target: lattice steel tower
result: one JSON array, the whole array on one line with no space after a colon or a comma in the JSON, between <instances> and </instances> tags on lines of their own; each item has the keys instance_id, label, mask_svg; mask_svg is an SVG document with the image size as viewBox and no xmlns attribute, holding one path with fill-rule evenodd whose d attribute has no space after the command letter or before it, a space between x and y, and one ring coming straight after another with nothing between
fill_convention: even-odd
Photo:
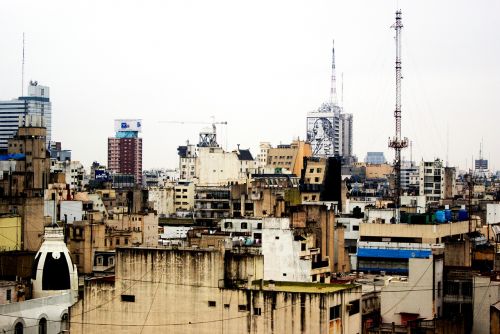
<instances>
[{"instance_id":1,"label":"lattice steel tower","mask_svg":"<svg viewBox=\"0 0 500 334\"><path fill-rule=\"evenodd\" d=\"M399 214L401 190L401 149L408 147L408 138L401 138L401 84L402 74L401 51L401 30L403 26L402 23L402 13L400 9L396 13L396 21L392 27L396 30L395 40L396 44L396 58L395 62L396 76L396 97L395 114L394 112L396 127L396 132L394 137L389 139L389 147L394 149L395 153L394 164L394 172L395 176L394 189L394 202L396 210L396 222L399 222Z\"/></svg>"}]
</instances>

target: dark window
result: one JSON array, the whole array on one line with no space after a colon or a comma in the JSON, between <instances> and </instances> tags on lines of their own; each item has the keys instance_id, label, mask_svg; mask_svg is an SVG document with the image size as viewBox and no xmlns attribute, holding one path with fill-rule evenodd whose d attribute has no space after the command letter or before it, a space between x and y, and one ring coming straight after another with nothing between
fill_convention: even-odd
<instances>
[{"instance_id":1,"label":"dark window","mask_svg":"<svg viewBox=\"0 0 500 334\"><path fill-rule=\"evenodd\" d=\"M359 225L353 225L352 228L353 231L359 231Z\"/></svg>"},{"instance_id":2,"label":"dark window","mask_svg":"<svg viewBox=\"0 0 500 334\"><path fill-rule=\"evenodd\" d=\"M261 314L261 308L255 308L254 306L254 315L256 315L260 316Z\"/></svg>"},{"instance_id":3,"label":"dark window","mask_svg":"<svg viewBox=\"0 0 500 334\"><path fill-rule=\"evenodd\" d=\"M128 238L125 238L124 242L126 246L127 244L128 246Z\"/></svg>"},{"instance_id":4,"label":"dark window","mask_svg":"<svg viewBox=\"0 0 500 334\"><path fill-rule=\"evenodd\" d=\"M135 302L135 295L128 295L122 294L121 297L121 301L126 302Z\"/></svg>"},{"instance_id":5,"label":"dark window","mask_svg":"<svg viewBox=\"0 0 500 334\"><path fill-rule=\"evenodd\" d=\"M319 177L315 177L315 182L319 182Z\"/></svg>"},{"instance_id":6,"label":"dark window","mask_svg":"<svg viewBox=\"0 0 500 334\"><path fill-rule=\"evenodd\" d=\"M241 305L238 305L238 311L243 312L247 311L247 306L243 304L239 304Z\"/></svg>"},{"instance_id":7,"label":"dark window","mask_svg":"<svg viewBox=\"0 0 500 334\"><path fill-rule=\"evenodd\" d=\"M11 291L12 293L11 289L7 289L6 292L6 299L7 301L11 301L12 296L11 295Z\"/></svg>"},{"instance_id":8,"label":"dark window","mask_svg":"<svg viewBox=\"0 0 500 334\"><path fill-rule=\"evenodd\" d=\"M262 229L262 223L257 223L257 229Z\"/></svg>"},{"instance_id":9,"label":"dark window","mask_svg":"<svg viewBox=\"0 0 500 334\"><path fill-rule=\"evenodd\" d=\"M356 301L352 301L349 305L349 314L350 316L355 314L359 313L360 309L360 301L358 300L354 300Z\"/></svg>"},{"instance_id":10,"label":"dark window","mask_svg":"<svg viewBox=\"0 0 500 334\"><path fill-rule=\"evenodd\" d=\"M46 334L47 332L47 320L45 318L41 318L39 321L38 332L40 334Z\"/></svg>"},{"instance_id":11,"label":"dark window","mask_svg":"<svg viewBox=\"0 0 500 334\"><path fill-rule=\"evenodd\" d=\"M341 305L337 305L337 306L330 307L329 312L329 319L332 320L336 319L341 317Z\"/></svg>"},{"instance_id":12,"label":"dark window","mask_svg":"<svg viewBox=\"0 0 500 334\"><path fill-rule=\"evenodd\" d=\"M279 240L279 236L276 236L275 239L278 240Z\"/></svg>"},{"instance_id":13,"label":"dark window","mask_svg":"<svg viewBox=\"0 0 500 334\"><path fill-rule=\"evenodd\" d=\"M224 304L224 308L230 308L230 304Z\"/></svg>"},{"instance_id":14,"label":"dark window","mask_svg":"<svg viewBox=\"0 0 500 334\"><path fill-rule=\"evenodd\" d=\"M247 229L247 223L246 222L242 222L241 225L241 229Z\"/></svg>"},{"instance_id":15,"label":"dark window","mask_svg":"<svg viewBox=\"0 0 500 334\"><path fill-rule=\"evenodd\" d=\"M116 243L115 243L117 246L120 245L120 240L118 237L116 240Z\"/></svg>"},{"instance_id":16,"label":"dark window","mask_svg":"<svg viewBox=\"0 0 500 334\"><path fill-rule=\"evenodd\" d=\"M70 278L69 267L66 258L65 254L61 252L48 252L46 256L44 265L43 269L42 284L42 290L65 290L70 289Z\"/></svg>"},{"instance_id":17,"label":"dark window","mask_svg":"<svg viewBox=\"0 0 500 334\"><path fill-rule=\"evenodd\" d=\"M23 324L19 322L15 325L14 333L17 334L23 334L24 328Z\"/></svg>"},{"instance_id":18,"label":"dark window","mask_svg":"<svg viewBox=\"0 0 500 334\"><path fill-rule=\"evenodd\" d=\"M211 307L216 307L216 301L208 301L208 306Z\"/></svg>"},{"instance_id":19,"label":"dark window","mask_svg":"<svg viewBox=\"0 0 500 334\"><path fill-rule=\"evenodd\" d=\"M229 229L233 227L232 222L229 221L224 223L224 227L227 229Z\"/></svg>"},{"instance_id":20,"label":"dark window","mask_svg":"<svg viewBox=\"0 0 500 334\"><path fill-rule=\"evenodd\" d=\"M305 243L301 243L301 251L306 251L306 244Z\"/></svg>"}]
</instances>

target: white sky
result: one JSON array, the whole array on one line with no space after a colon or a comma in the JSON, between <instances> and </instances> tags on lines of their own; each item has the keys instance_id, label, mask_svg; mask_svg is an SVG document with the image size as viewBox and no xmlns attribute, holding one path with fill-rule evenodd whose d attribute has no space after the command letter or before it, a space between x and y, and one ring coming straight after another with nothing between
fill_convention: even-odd
<instances>
[{"instance_id":1,"label":"white sky","mask_svg":"<svg viewBox=\"0 0 500 334\"><path fill-rule=\"evenodd\" d=\"M202 125L158 124L158 120L211 121L210 115L229 124L221 127L220 143L232 150L239 143L256 155L259 142L287 143L298 136L305 139L306 113L329 99L331 44L335 38L338 90L340 94L340 75L344 73L344 111L354 114L354 153L363 161L367 151L384 151L391 162L394 154L387 148L388 137L394 135L394 31L391 27L397 6L403 10L403 135L413 141L413 159L446 158L448 131L450 164L465 168L479 153L479 142L484 141L484 155L496 169L500 168L499 132L500 82L500 0L394 1L323 1L267 0L241 1L233 0L165 1L64 1L3 1L0 7L0 99L9 99L21 95L21 75L22 32L26 33L26 50L25 83L32 79L50 87L53 106L53 139L62 142L64 148L73 150L73 159L80 160L88 167L93 160L107 163L107 137L114 135L113 120L117 118L143 118L144 168L177 166L176 146L184 144L186 139L195 142ZM410 158L409 149L402 154Z\"/></svg>"}]
</instances>

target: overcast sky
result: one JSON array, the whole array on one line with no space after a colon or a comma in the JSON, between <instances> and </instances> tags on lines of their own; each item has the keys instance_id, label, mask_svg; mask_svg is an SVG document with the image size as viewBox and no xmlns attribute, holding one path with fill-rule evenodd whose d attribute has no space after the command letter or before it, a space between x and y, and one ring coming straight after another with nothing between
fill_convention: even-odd
<instances>
[{"instance_id":1,"label":"overcast sky","mask_svg":"<svg viewBox=\"0 0 500 334\"><path fill-rule=\"evenodd\" d=\"M212 116L229 124L219 126L219 143L231 150L239 144L256 155L259 142L288 143L294 138L305 138L306 114L329 99L332 38L335 39L339 95L341 91L340 78L344 73L344 110L354 115L354 153L363 161L367 151L384 151L391 162L394 155L387 147L388 137L394 134L395 75L394 70L394 12L399 7L403 12L403 134L413 142L413 158L417 160L449 157L450 165L470 168L472 156L477 159L481 139L484 143L484 155L496 169L500 168L500 118L498 114L500 105L500 0L408 1L319 1L271 0L93 1L3 1L0 5L0 100L18 97L21 92L22 32L26 34L25 85L32 79L50 87L53 106L53 140L61 141L64 148L73 150L73 159L82 161L87 168L93 160L107 164L107 138L114 135L113 120L119 118L143 118L143 168L178 166L176 146L197 141L198 132L205 125L159 123L160 120L210 122ZM409 159L410 149L402 153Z\"/></svg>"}]
</instances>

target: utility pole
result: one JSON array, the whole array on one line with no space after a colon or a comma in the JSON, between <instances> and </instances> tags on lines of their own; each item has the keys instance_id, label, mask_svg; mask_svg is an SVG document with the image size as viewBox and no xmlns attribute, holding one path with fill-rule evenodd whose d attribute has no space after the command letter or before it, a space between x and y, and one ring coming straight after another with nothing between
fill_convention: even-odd
<instances>
[{"instance_id":1,"label":"utility pole","mask_svg":"<svg viewBox=\"0 0 500 334\"><path fill-rule=\"evenodd\" d=\"M396 77L396 101L394 114L396 126L395 131L395 136L391 139L389 137L389 147L395 150L394 166L395 180L394 193L393 193L395 209L395 220L398 224L400 220L400 207L401 185L401 149L408 147L408 138L401 138L401 84L402 74L401 51L401 30L403 26L402 23L402 13L400 9L396 13L396 22L392 26L396 31L395 42L396 40L396 57L395 61Z\"/></svg>"}]
</instances>

